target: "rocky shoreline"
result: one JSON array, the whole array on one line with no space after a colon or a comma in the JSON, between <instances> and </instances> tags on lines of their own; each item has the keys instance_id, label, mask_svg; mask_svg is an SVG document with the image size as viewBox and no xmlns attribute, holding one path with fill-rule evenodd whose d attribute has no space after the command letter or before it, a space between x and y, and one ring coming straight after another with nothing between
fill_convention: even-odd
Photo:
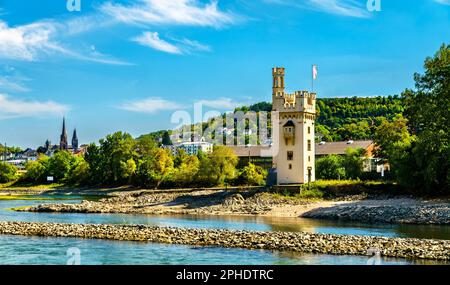
<instances>
[{"instance_id":1,"label":"rocky shoreline","mask_svg":"<svg viewBox=\"0 0 450 285\"><path fill-rule=\"evenodd\" d=\"M342 204L329 207L320 207L309 211L302 214L302 217L309 218L335 220L364 222L365 223L379 223L402 224L431 224L450 225L450 203L446 202L421 201L410 199L390 199L381 201L373 200L361 201Z\"/></svg>"},{"instance_id":2,"label":"rocky shoreline","mask_svg":"<svg viewBox=\"0 0 450 285\"><path fill-rule=\"evenodd\" d=\"M450 241L444 240L413 239L344 235L320 234L284 232L262 232L207 229L194 229L154 227L139 225L109 225L45 223L17 222L0 222L0 234L7 235L83 238L116 240L202 246L213 246L229 248L235 248L256 249L339 255L368 255L372 251L378 251L383 256L389 257L440 260L446 261L450 260Z\"/></svg>"}]
</instances>

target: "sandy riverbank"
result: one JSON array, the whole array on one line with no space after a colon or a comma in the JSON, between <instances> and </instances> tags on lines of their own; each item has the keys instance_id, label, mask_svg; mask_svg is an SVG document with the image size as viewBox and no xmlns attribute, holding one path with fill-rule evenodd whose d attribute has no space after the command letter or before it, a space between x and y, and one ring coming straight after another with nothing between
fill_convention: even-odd
<instances>
[{"instance_id":1,"label":"sandy riverbank","mask_svg":"<svg viewBox=\"0 0 450 285\"><path fill-rule=\"evenodd\" d=\"M300 217L354 221L384 223L433 224L450 224L450 201L434 200L430 201L410 198L387 198L360 196L350 196L340 200L324 200L318 201L288 198L254 189L246 190L200 189L202 190L176 191L159 191L139 190L123 192L114 192L111 197L101 199L97 201L84 201L79 204L50 204L20 209L24 211L41 212L107 213L142 214L165 215L175 214L180 215L254 215L278 217Z\"/></svg>"}]
</instances>

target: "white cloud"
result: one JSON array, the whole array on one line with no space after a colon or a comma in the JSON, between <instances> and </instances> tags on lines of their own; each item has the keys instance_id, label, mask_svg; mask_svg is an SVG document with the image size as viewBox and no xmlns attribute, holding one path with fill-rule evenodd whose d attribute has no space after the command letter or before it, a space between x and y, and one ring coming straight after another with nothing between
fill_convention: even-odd
<instances>
[{"instance_id":1,"label":"white cloud","mask_svg":"<svg viewBox=\"0 0 450 285\"><path fill-rule=\"evenodd\" d=\"M14 99L4 94L0 94L0 119L4 119L22 117L32 117L55 116L60 116L66 114L69 110L68 106L51 101L42 102L38 101L30 101L18 99Z\"/></svg>"},{"instance_id":2,"label":"white cloud","mask_svg":"<svg viewBox=\"0 0 450 285\"><path fill-rule=\"evenodd\" d=\"M436 2L440 4L449 5L450 5L450 0L434 0L434 2Z\"/></svg>"},{"instance_id":3,"label":"white cloud","mask_svg":"<svg viewBox=\"0 0 450 285\"><path fill-rule=\"evenodd\" d=\"M197 101L197 103L201 103L204 106L208 107L222 110L227 109L233 109L239 106L241 106L245 104L243 103L234 101L234 100L230 98L226 98L222 97L217 99L209 100L206 99Z\"/></svg>"},{"instance_id":4,"label":"white cloud","mask_svg":"<svg viewBox=\"0 0 450 285\"><path fill-rule=\"evenodd\" d=\"M185 107L178 103L169 101L161 98L155 97L151 97L145 99L129 102L124 103L118 108L128 111L142 113L154 113L159 111L176 110L182 109Z\"/></svg>"},{"instance_id":5,"label":"white cloud","mask_svg":"<svg viewBox=\"0 0 450 285\"><path fill-rule=\"evenodd\" d=\"M182 51L183 49L184 53L190 53L198 51L204 52L208 52L212 51L211 47L207 45L202 44L196 41L184 38L185 39L178 40L180 39L172 39L177 42L182 46Z\"/></svg>"},{"instance_id":6,"label":"white cloud","mask_svg":"<svg viewBox=\"0 0 450 285\"><path fill-rule=\"evenodd\" d=\"M304 1L288 0L262 0L265 2L271 4L277 4L286 5L298 8L309 9L321 12L338 15L350 17L362 18L366 18L370 17L371 13L367 9L366 5L367 1L349 0L308 0ZM435 0L438 1L446 1L444 0Z\"/></svg>"},{"instance_id":7,"label":"white cloud","mask_svg":"<svg viewBox=\"0 0 450 285\"><path fill-rule=\"evenodd\" d=\"M144 32L143 34L133 39L133 41L134 41L142 45L150 47L156 50L162 51L168 53L177 54L181 54L182 52L180 48L164 40L160 39L159 34L156 32Z\"/></svg>"},{"instance_id":8,"label":"white cloud","mask_svg":"<svg viewBox=\"0 0 450 285\"><path fill-rule=\"evenodd\" d=\"M160 51L173 54L189 54L198 51L211 51L211 48L196 41L190 40L185 38L180 40L180 39L171 38L173 43L171 43L166 40L161 39L159 33L155 32L144 32L139 36L132 39L132 40L140 44L154 49Z\"/></svg>"},{"instance_id":9,"label":"white cloud","mask_svg":"<svg viewBox=\"0 0 450 285\"><path fill-rule=\"evenodd\" d=\"M19 82L15 79L12 78L8 76L0 76L0 90L18 92L25 92L30 91L29 89L20 82Z\"/></svg>"},{"instance_id":10,"label":"white cloud","mask_svg":"<svg viewBox=\"0 0 450 285\"><path fill-rule=\"evenodd\" d=\"M29 61L35 61L40 53L48 53L57 51L60 52L64 52L64 49L55 42L51 40L51 35L55 33L55 26L49 22L38 22L31 24L10 28L5 22L0 20L0 57L16 60Z\"/></svg>"},{"instance_id":11,"label":"white cloud","mask_svg":"<svg viewBox=\"0 0 450 285\"><path fill-rule=\"evenodd\" d=\"M106 56L96 51L94 52L90 51L83 54L64 47L59 43L55 39L63 34L64 28L68 26L64 23L57 23L53 21L43 21L15 27L9 27L7 23L0 20L0 58L4 58L12 60L27 61L36 61L41 59L45 56L57 54L70 57L75 59L115 65L128 65L128 63Z\"/></svg>"},{"instance_id":12,"label":"white cloud","mask_svg":"<svg viewBox=\"0 0 450 285\"><path fill-rule=\"evenodd\" d=\"M217 0L214 0L206 4L201 3L201 1L197 0L138 0L139 4L127 6L110 2L103 4L99 10L113 17L119 21L132 24L169 25L201 26L220 27L234 23L238 20L236 16L231 13L222 11L219 9Z\"/></svg>"}]
</instances>

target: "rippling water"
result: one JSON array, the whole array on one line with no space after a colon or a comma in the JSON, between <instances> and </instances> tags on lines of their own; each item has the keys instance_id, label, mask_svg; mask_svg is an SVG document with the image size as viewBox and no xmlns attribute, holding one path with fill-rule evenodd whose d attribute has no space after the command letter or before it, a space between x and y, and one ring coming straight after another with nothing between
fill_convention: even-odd
<instances>
[{"instance_id":1,"label":"rippling water","mask_svg":"<svg viewBox=\"0 0 450 285\"><path fill-rule=\"evenodd\" d=\"M0 236L0 264L65 264L68 258L66 252L68 248L77 247L81 252L81 264L364 264L368 263L368 257L358 256L341 256L283 253L270 251L183 246L119 241L57 238L25 237L11 236ZM48 203L80 203L81 196L79 200L62 201L54 200L0 200L0 221L18 221L82 223L135 224L197 228L210 228L239 229L263 231L302 231L322 233L368 235L395 237L406 237L450 239L450 226L385 225L380 225L353 223L346 223L334 221L319 221L306 219L294 218L243 217L179 216L162 216L107 214L37 213L17 212L10 210L11 208ZM400 259L386 258L380 261L384 264L421 264L425 262Z\"/></svg>"}]
</instances>

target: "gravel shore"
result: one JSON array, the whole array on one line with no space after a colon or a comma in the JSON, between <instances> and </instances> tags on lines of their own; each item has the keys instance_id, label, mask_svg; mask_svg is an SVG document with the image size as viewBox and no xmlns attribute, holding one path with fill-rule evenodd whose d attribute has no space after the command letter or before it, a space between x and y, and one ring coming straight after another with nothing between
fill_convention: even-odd
<instances>
[{"instance_id":1,"label":"gravel shore","mask_svg":"<svg viewBox=\"0 0 450 285\"><path fill-rule=\"evenodd\" d=\"M137 225L104 225L82 224L42 223L19 222L0 222L0 234L11 235L56 237L68 237L135 241L202 246L215 246L229 248L241 248L327 254L342 255L366 255L375 249L380 252L381 256L391 257L442 260L450 260L450 241L443 240L412 239L361 236L281 232L258 232L205 229L191 229L156 227Z\"/></svg>"},{"instance_id":2,"label":"gravel shore","mask_svg":"<svg viewBox=\"0 0 450 285\"><path fill-rule=\"evenodd\" d=\"M357 201L340 204L328 207L318 207L302 214L302 217L309 218L348 221L355 221L367 223L417 224L433 224L450 225L450 203L441 201L428 201L402 198L404 199L373 200Z\"/></svg>"}]
</instances>

